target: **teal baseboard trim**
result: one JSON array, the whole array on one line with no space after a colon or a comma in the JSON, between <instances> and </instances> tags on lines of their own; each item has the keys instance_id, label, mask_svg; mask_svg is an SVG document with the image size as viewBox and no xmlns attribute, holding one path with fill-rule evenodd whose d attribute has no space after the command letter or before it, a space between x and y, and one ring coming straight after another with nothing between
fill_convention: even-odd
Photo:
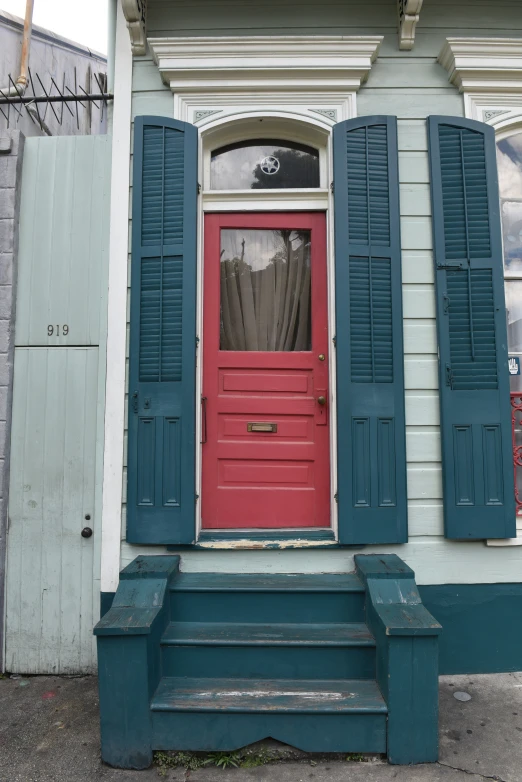
<instances>
[{"instance_id":1,"label":"teal baseboard trim","mask_svg":"<svg viewBox=\"0 0 522 782\"><path fill-rule=\"evenodd\" d=\"M439 641L440 674L455 674L496 673L522 670L522 583L490 584L453 584L420 586L419 590L423 603L444 628Z\"/></svg>"},{"instance_id":2,"label":"teal baseboard trim","mask_svg":"<svg viewBox=\"0 0 522 782\"><path fill-rule=\"evenodd\" d=\"M397 555L355 555L356 571L366 589L366 623L376 641L376 669L377 681L388 708L387 751L389 763L405 765L438 761L438 637L442 627L422 603L414 578L414 573Z\"/></svg>"},{"instance_id":3,"label":"teal baseboard trim","mask_svg":"<svg viewBox=\"0 0 522 782\"><path fill-rule=\"evenodd\" d=\"M100 619L109 611L112 606L113 601L115 596L115 592L100 592Z\"/></svg>"}]
</instances>

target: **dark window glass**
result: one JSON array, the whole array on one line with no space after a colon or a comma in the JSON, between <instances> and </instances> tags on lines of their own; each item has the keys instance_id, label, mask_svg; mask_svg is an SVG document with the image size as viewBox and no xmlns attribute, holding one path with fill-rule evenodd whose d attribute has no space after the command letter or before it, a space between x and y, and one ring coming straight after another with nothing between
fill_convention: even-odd
<instances>
[{"instance_id":1,"label":"dark window glass","mask_svg":"<svg viewBox=\"0 0 522 782\"><path fill-rule=\"evenodd\" d=\"M211 190L308 188L316 188L320 187L319 176L319 151L310 147L286 141L268 140L251 140L234 144L215 150L211 156Z\"/></svg>"}]
</instances>

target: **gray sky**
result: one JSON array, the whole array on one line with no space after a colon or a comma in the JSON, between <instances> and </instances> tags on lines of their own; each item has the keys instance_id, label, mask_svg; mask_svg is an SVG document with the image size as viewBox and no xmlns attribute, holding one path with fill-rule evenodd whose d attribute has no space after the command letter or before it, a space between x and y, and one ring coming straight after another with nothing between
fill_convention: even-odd
<instances>
[{"instance_id":1,"label":"gray sky","mask_svg":"<svg viewBox=\"0 0 522 782\"><path fill-rule=\"evenodd\" d=\"M107 50L107 0L90 0L89 4L80 4L73 0L34 0L34 11L33 20L34 24L41 26L83 45L105 54ZM0 9L23 18L25 14L26 0L0 0ZM78 7L82 9L81 14Z\"/></svg>"}]
</instances>

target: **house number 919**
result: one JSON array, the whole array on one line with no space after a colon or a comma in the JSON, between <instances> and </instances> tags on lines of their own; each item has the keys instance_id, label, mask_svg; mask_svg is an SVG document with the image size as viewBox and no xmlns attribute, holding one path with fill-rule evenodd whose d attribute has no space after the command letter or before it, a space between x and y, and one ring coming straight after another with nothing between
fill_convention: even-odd
<instances>
[{"instance_id":1,"label":"house number 919","mask_svg":"<svg viewBox=\"0 0 522 782\"><path fill-rule=\"evenodd\" d=\"M48 325L48 337L55 336L67 336L69 332L69 326L67 325L59 326L61 325Z\"/></svg>"}]
</instances>

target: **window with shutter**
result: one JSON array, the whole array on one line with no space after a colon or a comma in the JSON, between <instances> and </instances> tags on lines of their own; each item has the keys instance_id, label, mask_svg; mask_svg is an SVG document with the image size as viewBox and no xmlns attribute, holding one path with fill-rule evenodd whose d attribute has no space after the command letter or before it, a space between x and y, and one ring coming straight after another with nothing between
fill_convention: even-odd
<instances>
[{"instance_id":1,"label":"window with shutter","mask_svg":"<svg viewBox=\"0 0 522 782\"><path fill-rule=\"evenodd\" d=\"M137 117L134 125L133 224L131 278L131 328L130 332L127 538L130 542L151 543L189 543L195 540L195 369L197 141L197 130L193 125L161 117Z\"/></svg>"},{"instance_id":2,"label":"window with shutter","mask_svg":"<svg viewBox=\"0 0 522 782\"><path fill-rule=\"evenodd\" d=\"M396 117L372 116L339 123L334 129L335 237L336 337L338 420L338 496L340 541L344 543L391 543L407 541L406 466L401 271Z\"/></svg>"},{"instance_id":3,"label":"window with shutter","mask_svg":"<svg viewBox=\"0 0 522 782\"><path fill-rule=\"evenodd\" d=\"M459 118L430 117L428 121L433 220L439 350L440 392L445 533L449 538L503 538L515 535L514 493L511 448L511 423L502 255L494 130L482 123Z\"/></svg>"}]
</instances>

